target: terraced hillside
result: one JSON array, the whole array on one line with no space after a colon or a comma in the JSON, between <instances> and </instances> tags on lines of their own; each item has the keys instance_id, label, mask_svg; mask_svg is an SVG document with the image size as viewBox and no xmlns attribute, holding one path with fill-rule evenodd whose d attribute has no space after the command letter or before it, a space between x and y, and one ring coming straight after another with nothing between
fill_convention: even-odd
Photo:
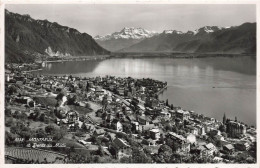
<instances>
[{"instance_id":1,"label":"terraced hillside","mask_svg":"<svg viewBox=\"0 0 260 168\"><path fill-rule=\"evenodd\" d=\"M50 151L38 149L29 148L13 147L7 147L9 148L5 148L5 157L9 160L17 160L21 159L25 161L31 161L39 163L51 163L60 164L64 163L64 160L66 156L62 154Z\"/></svg>"}]
</instances>

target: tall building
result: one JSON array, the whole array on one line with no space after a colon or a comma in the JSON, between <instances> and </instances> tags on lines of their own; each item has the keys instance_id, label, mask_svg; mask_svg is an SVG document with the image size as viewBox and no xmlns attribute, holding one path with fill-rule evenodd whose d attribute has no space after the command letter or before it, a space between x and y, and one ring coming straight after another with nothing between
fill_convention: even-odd
<instances>
[{"instance_id":1,"label":"tall building","mask_svg":"<svg viewBox=\"0 0 260 168\"><path fill-rule=\"evenodd\" d=\"M245 125L235 121L231 121L231 120L227 122L226 123L226 127L227 127L226 131L230 137L238 137L246 133L246 127Z\"/></svg>"}]
</instances>

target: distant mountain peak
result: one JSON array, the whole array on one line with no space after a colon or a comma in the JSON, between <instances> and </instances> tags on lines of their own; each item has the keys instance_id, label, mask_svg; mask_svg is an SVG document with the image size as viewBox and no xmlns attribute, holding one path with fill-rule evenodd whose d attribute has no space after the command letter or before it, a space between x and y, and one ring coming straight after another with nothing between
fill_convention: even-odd
<instances>
[{"instance_id":1,"label":"distant mountain peak","mask_svg":"<svg viewBox=\"0 0 260 168\"><path fill-rule=\"evenodd\" d=\"M164 30L163 33L166 34L183 34L183 32L182 31L172 30Z\"/></svg>"},{"instance_id":2,"label":"distant mountain peak","mask_svg":"<svg viewBox=\"0 0 260 168\"><path fill-rule=\"evenodd\" d=\"M214 26L205 26L203 27L202 27L198 29L197 28L194 32L193 30L194 35L201 33L212 33L216 31L224 29L224 27Z\"/></svg>"},{"instance_id":3,"label":"distant mountain peak","mask_svg":"<svg viewBox=\"0 0 260 168\"><path fill-rule=\"evenodd\" d=\"M142 39L151 37L159 33L155 32L156 31L149 31L140 27L139 28L131 27L124 27L121 31L110 34L104 36L100 36L100 35L94 37L95 40L106 41L106 40L115 39Z\"/></svg>"},{"instance_id":4,"label":"distant mountain peak","mask_svg":"<svg viewBox=\"0 0 260 168\"><path fill-rule=\"evenodd\" d=\"M173 30L165 30L161 33L166 34L187 34L191 35L204 34L212 33L219 30L231 28L232 27L227 27L211 26L205 26L203 27L202 27L193 31L188 31L185 33L181 31Z\"/></svg>"}]
</instances>

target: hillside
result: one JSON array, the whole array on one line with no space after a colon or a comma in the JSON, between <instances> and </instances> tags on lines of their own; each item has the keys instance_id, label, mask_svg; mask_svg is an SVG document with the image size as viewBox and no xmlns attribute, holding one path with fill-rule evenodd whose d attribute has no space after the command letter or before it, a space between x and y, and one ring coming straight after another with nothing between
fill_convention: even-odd
<instances>
[{"instance_id":1,"label":"hillside","mask_svg":"<svg viewBox=\"0 0 260 168\"><path fill-rule=\"evenodd\" d=\"M119 51L124 52L150 52L167 51L178 52L201 53L256 53L256 23L245 23L239 26L227 28L221 28L214 26L206 26L194 31L189 31L185 33L178 31L165 31L159 35L148 38L138 43L126 48Z\"/></svg>"},{"instance_id":2,"label":"hillside","mask_svg":"<svg viewBox=\"0 0 260 168\"><path fill-rule=\"evenodd\" d=\"M98 55L109 54L109 51L106 50L98 45L92 37L86 33L81 33L75 29L64 26L62 26L55 22L50 22L47 20L37 20L33 19L28 15L22 15L10 12L6 10L5 13L5 56L6 62L31 62L41 57L66 56L75 56Z\"/></svg>"}]
</instances>

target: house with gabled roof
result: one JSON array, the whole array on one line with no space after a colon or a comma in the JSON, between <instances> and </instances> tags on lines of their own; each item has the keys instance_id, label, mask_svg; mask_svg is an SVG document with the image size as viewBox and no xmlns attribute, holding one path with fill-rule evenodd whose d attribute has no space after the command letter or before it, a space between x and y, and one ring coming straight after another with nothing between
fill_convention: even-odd
<instances>
[{"instance_id":1,"label":"house with gabled roof","mask_svg":"<svg viewBox=\"0 0 260 168\"><path fill-rule=\"evenodd\" d=\"M93 133L93 134L98 136L103 135L105 134L105 130L103 129L96 129Z\"/></svg>"},{"instance_id":2,"label":"house with gabled roof","mask_svg":"<svg viewBox=\"0 0 260 168\"><path fill-rule=\"evenodd\" d=\"M218 151L217 150L217 149L214 144L210 143L203 146L207 149L206 150L207 155L211 156Z\"/></svg>"},{"instance_id":3,"label":"house with gabled roof","mask_svg":"<svg viewBox=\"0 0 260 168\"><path fill-rule=\"evenodd\" d=\"M227 152L229 154L233 154L235 150L234 146L232 144L228 144L223 146L223 150Z\"/></svg>"},{"instance_id":4,"label":"house with gabled roof","mask_svg":"<svg viewBox=\"0 0 260 168\"><path fill-rule=\"evenodd\" d=\"M127 157L131 156L132 152L131 146L128 143L125 139L119 138L115 138L117 139L114 139L110 146L109 145L110 150L115 152L115 157L119 159L120 159L125 156Z\"/></svg>"},{"instance_id":5,"label":"house with gabled roof","mask_svg":"<svg viewBox=\"0 0 260 168\"><path fill-rule=\"evenodd\" d=\"M119 120L115 119L111 122L111 128L117 131L118 132L122 132L123 130L123 126L121 122Z\"/></svg>"}]
</instances>

